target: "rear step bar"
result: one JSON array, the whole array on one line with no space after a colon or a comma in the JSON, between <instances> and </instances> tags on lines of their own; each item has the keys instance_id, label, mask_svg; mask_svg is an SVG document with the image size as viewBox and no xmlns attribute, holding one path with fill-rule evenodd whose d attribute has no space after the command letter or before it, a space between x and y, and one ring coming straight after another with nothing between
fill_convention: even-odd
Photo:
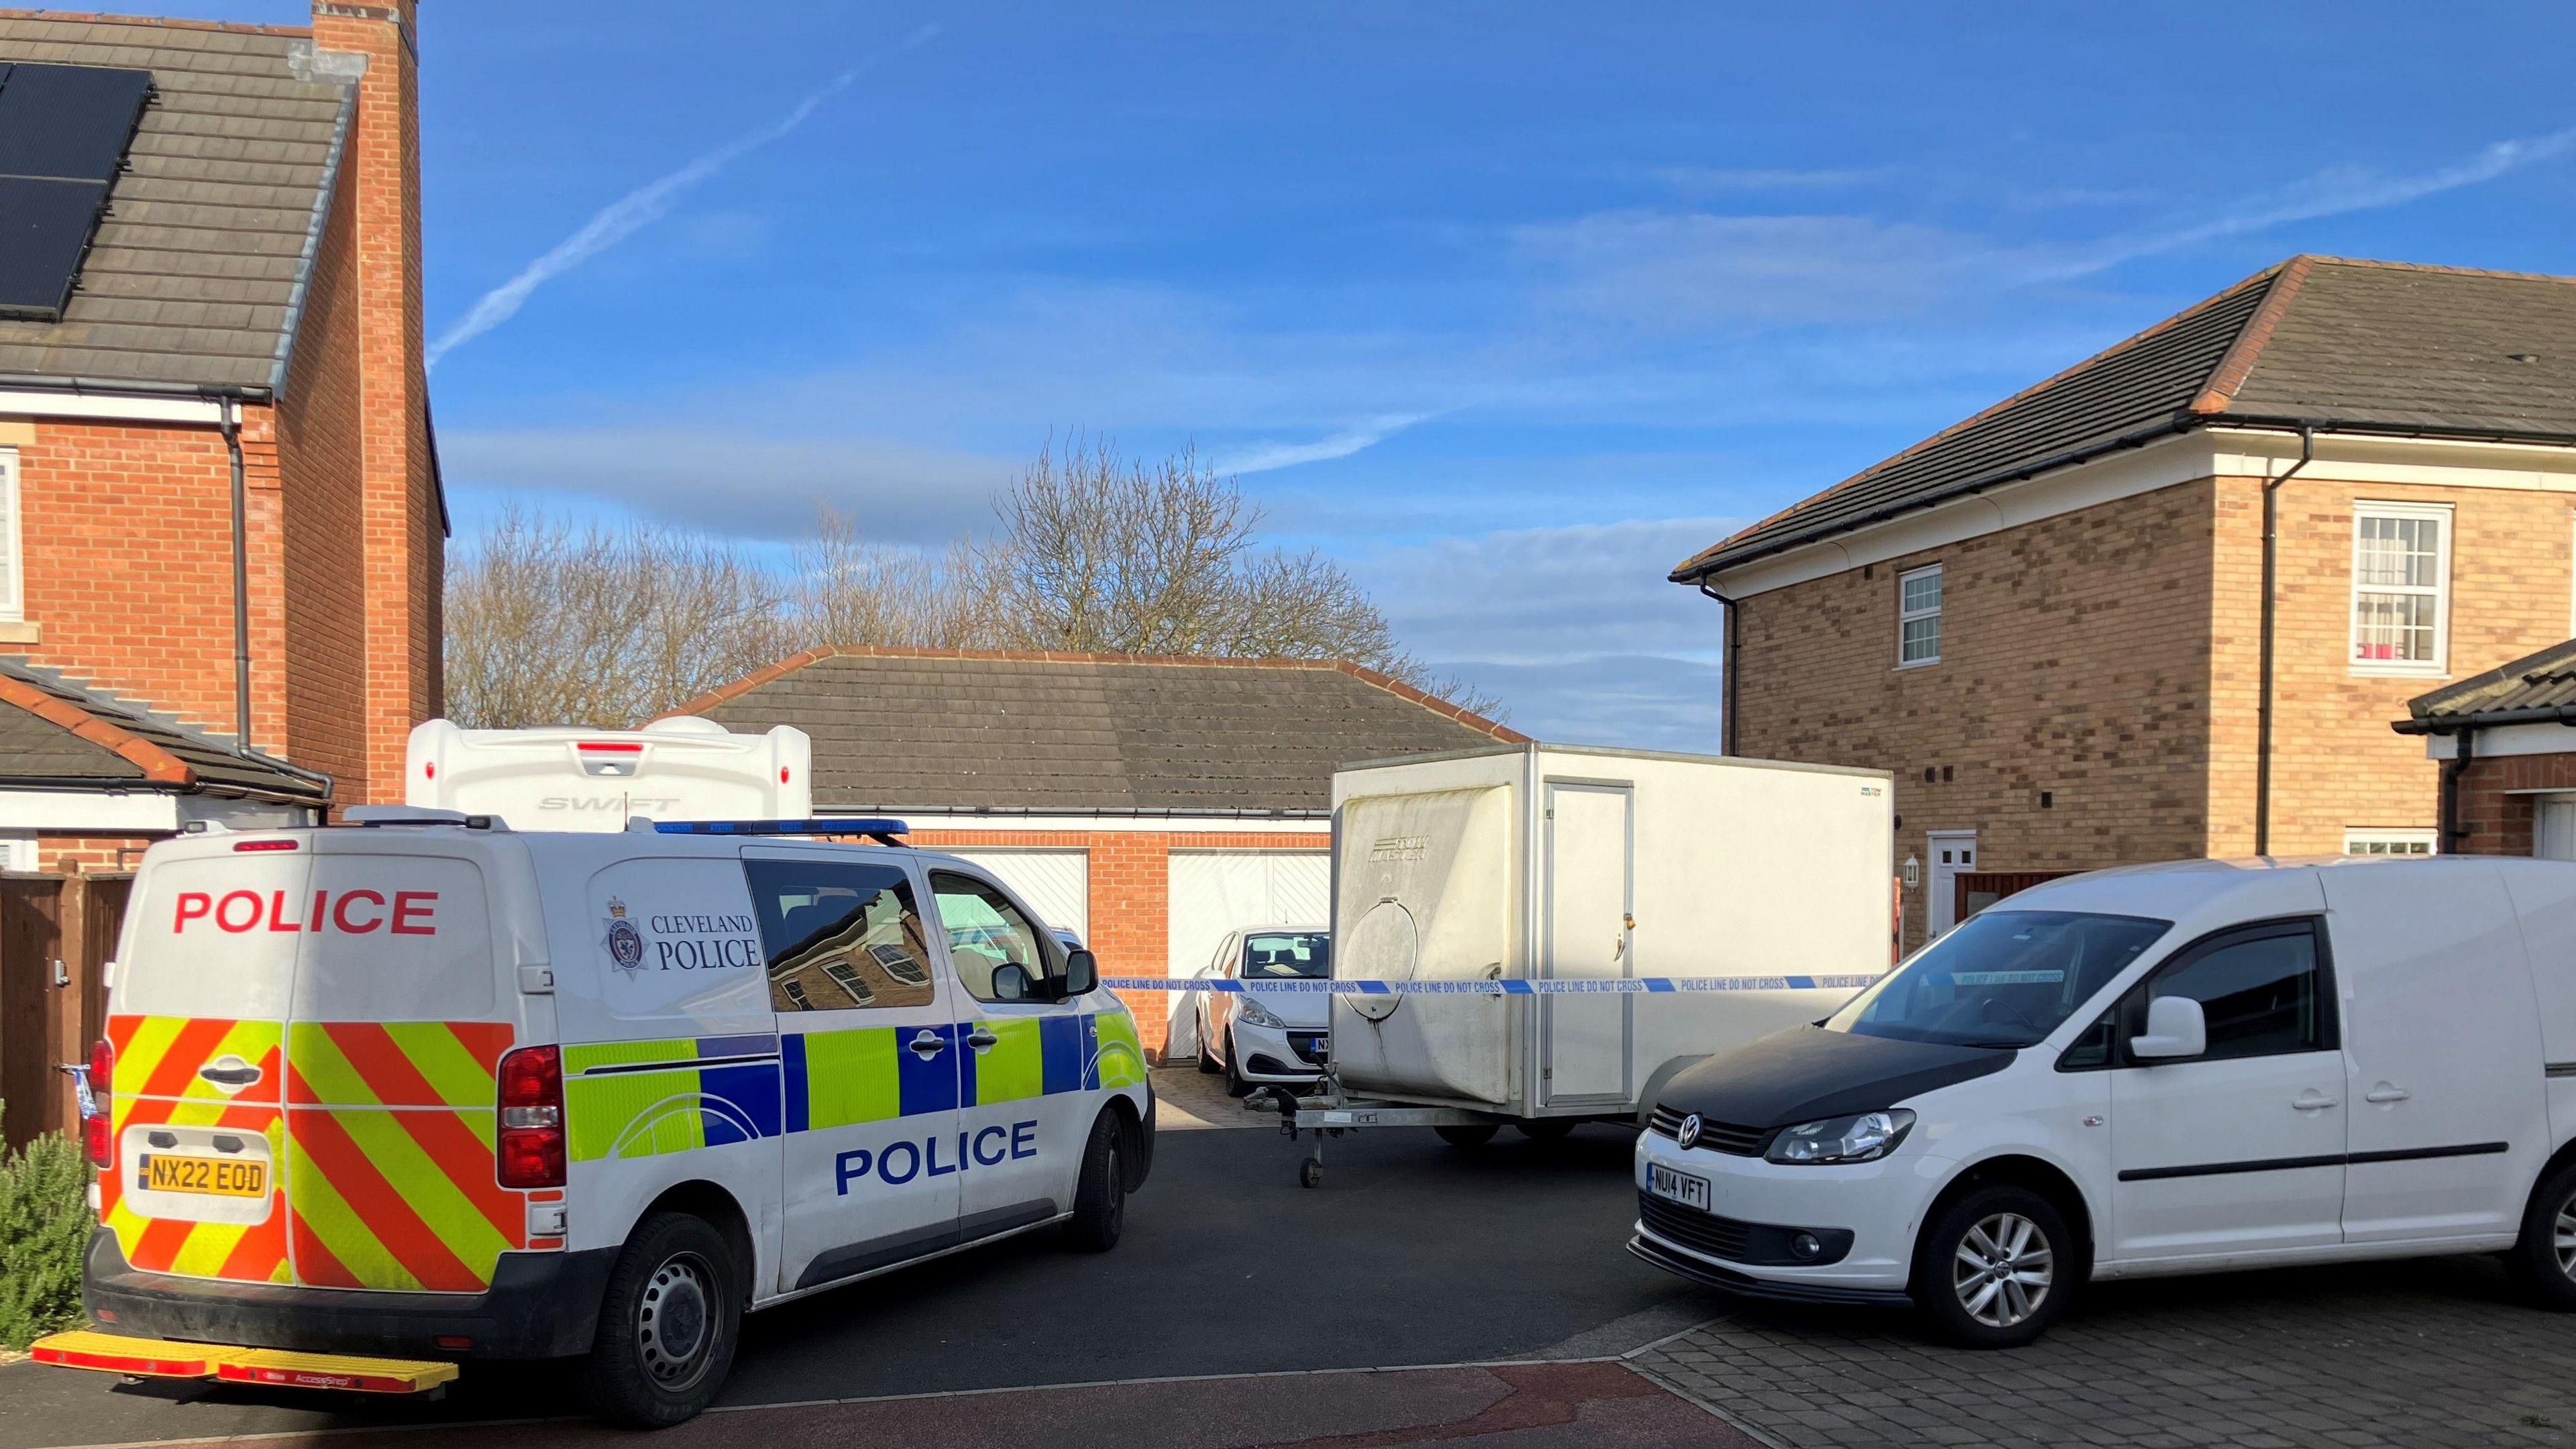
<instances>
[{"instance_id":1,"label":"rear step bar","mask_svg":"<svg viewBox=\"0 0 2576 1449\"><path fill-rule=\"evenodd\" d=\"M147 1377L207 1379L260 1385L386 1394L433 1393L458 1376L454 1363L319 1354L236 1346L148 1339L76 1330L39 1339L28 1350L37 1363Z\"/></svg>"}]
</instances>

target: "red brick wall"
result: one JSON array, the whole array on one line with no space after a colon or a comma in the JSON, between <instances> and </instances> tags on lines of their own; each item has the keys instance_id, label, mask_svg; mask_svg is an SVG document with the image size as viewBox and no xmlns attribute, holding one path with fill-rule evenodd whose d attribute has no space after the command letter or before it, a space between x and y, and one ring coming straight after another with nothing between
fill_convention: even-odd
<instances>
[{"instance_id":1,"label":"red brick wall","mask_svg":"<svg viewBox=\"0 0 2576 1449\"><path fill-rule=\"evenodd\" d=\"M230 734L236 728L229 454L215 427L39 420L33 425L34 443L19 447L26 618L41 629L41 641L25 650L34 662L79 672L102 686L144 699L190 723ZM253 405L242 410L252 583L252 742L265 748L279 746L287 735L279 589L279 484L269 408Z\"/></svg>"},{"instance_id":2,"label":"red brick wall","mask_svg":"<svg viewBox=\"0 0 2576 1449\"><path fill-rule=\"evenodd\" d=\"M2470 854L2530 856L2534 848L2535 804L2528 791L2576 791L2576 752L2473 759L2461 773L2458 788L2458 823L2464 834L2454 843L2445 843L2444 848ZM2409 737L2407 743L2420 746L2420 741Z\"/></svg>"},{"instance_id":3,"label":"red brick wall","mask_svg":"<svg viewBox=\"0 0 2576 1449\"><path fill-rule=\"evenodd\" d=\"M1166 976L1169 968L1169 856L1173 850L1316 850L1330 847L1330 832L1267 833L1126 831L1038 832L995 830L918 830L906 836L907 842L927 849L991 847L1078 848L1088 851L1087 945L1097 955L1103 975ZM1136 1017L1140 1037L1149 1053L1161 1052L1176 999L1168 992L1131 992L1121 994Z\"/></svg>"}]
</instances>

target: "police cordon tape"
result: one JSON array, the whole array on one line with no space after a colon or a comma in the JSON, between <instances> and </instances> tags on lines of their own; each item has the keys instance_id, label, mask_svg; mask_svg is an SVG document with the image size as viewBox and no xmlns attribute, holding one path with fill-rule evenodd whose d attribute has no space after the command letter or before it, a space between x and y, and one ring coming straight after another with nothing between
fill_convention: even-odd
<instances>
[{"instance_id":1,"label":"police cordon tape","mask_svg":"<svg viewBox=\"0 0 2576 1449\"><path fill-rule=\"evenodd\" d=\"M1102 977L1098 984L1116 990L1179 992L1201 991L1231 994L1478 995L1654 994L1676 992L1860 989L1882 979L1874 974L1580 979L1495 979L1399 981L1287 978L1250 982L1227 978Z\"/></svg>"}]
</instances>

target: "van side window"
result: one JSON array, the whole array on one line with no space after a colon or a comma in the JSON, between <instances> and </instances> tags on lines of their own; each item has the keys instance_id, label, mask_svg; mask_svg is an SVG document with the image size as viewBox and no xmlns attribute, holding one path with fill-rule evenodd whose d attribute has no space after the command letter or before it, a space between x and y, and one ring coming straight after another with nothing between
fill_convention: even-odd
<instances>
[{"instance_id":1,"label":"van side window","mask_svg":"<svg viewBox=\"0 0 2576 1449\"><path fill-rule=\"evenodd\" d=\"M2143 1030L2146 999L2181 995L2201 1002L2206 1020L2207 1048L2203 1061L2326 1050L2338 1044L2331 1020L2332 1000L2322 969L2314 923L2299 920L2232 934L2190 951L2152 977L2133 1014L2132 1030Z\"/></svg>"},{"instance_id":2,"label":"van side window","mask_svg":"<svg viewBox=\"0 0 2576 1449\"><path fill-rule=\"evenodd\" d=\"M779 1012L868 1009L926 1005L934 1000L926 931L905 871L900 866L816 860L746 860L744 866L759 923L773 1006Z\"/></svg>"},{"instance_id":3,"label":"van side window","mask_svg":"<svg viewBox=\"0 0 2576 1449\"><path fill-rule=\"evenodd\" d=\"M968 992L980 1001L992 1002L1007 999L995 993L994 972L1005 963L1021 965L1033 986L1049 976L1049 957L1040 943L1044 936L1008 898L986 882L953 873L933 872L929 879L956 973Z\"/></svg>"}]
</instances>

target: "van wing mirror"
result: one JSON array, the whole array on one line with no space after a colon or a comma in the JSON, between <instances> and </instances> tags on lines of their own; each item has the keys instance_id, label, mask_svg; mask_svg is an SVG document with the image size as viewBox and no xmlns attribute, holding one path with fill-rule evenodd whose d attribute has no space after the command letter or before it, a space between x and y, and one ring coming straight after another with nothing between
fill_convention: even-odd
<instances>
[{"instance_id":1,"label":"van wing mirror","mask_svg":"<svg viewBox=\"0 0 2576 1449\"><path fill-rule=\"evenodd\" d=\"M1097 988L1098 970L1095 955L1087 948L1075 947L1068 952L1064 982L1064 994L1068 997L1085 995Z\"/></svg>"},{"instance_id":2,"label":"van wing mirror","mask_svg":"<svg viewBox=\"0 0 2576 1449\"><path fill-rule=\"evenodd\" d=\"M2164 1060L2196 1057L2206 1053L2207 1039L2205 1014L2201 1003L2185 996L2162 996L2150 1000L2146 1032L2129 1039L2130 1054L2143 1060Z\"/></svg>"}]
</instances>

